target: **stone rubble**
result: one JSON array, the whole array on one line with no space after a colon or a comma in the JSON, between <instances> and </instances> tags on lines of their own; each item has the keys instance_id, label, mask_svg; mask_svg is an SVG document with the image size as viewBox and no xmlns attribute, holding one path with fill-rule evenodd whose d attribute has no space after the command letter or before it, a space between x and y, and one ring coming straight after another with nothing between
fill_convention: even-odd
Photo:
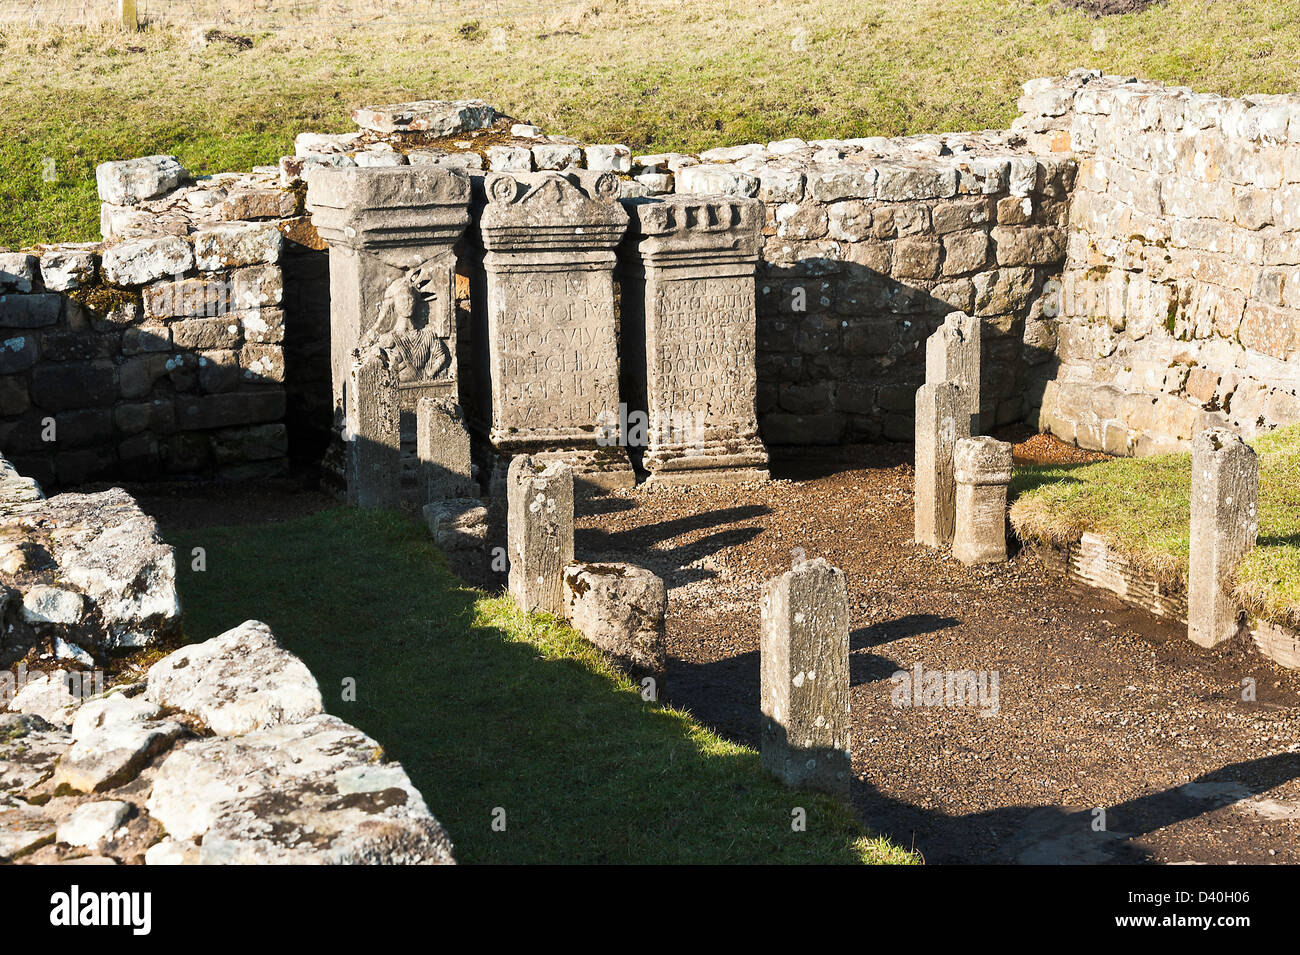
<instances>
[{"instance_id":1,"label":"stone rubble","mask_svg":"<svg viewBox=\"0 0 1300 955\"><path fill-rule=\"evenodd\" d=\"M89 667L130 649L167 644L179 636L180 610L174 552L159 536L156 525L121 488L90 494L62 494L46 499L33 481L21 479L6 460L0 457L0 470L9 476L0 483L0 606L0 665L12 663L35 651Z\"/></svg>"},{"instance_id":2,"label":"stone rubble","mask_svg":"<svg viewBox=\"0 0 1300 955\"><path fill-rule=\"evenodd\" d=\"M662 678L666 664L665 619L667 608L667 593L664 581L649 570L622 562L572 563L564 569L565 618L590 642L634 674L650 674Z\"/></svg>"},{"instance_id":3,"label":"stone rubble","mask_svg":"<svg viewBox=\"0 0 1300 955\"><path fill-rule=\"evenodd\" d=\"M88 864L441 864L453 862L451 842L399 764L386 760L379 744L342 720L322 713L320 690L302 662L279 646L264 623L250 621L212 640L182 648L152 665L143 684L121 685L72 709L59 727L33 715L0 714L0 862Z\"/></svg>"}]
</instances>

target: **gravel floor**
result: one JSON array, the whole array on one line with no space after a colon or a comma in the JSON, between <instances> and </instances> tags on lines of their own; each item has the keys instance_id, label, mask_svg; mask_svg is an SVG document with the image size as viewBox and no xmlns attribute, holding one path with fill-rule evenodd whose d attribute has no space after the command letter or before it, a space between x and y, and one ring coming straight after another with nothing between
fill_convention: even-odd
<instances>
[{"instance_id":1,"label":"gravel floor","mask_svg":"<svg viewBox=\"0 0 1300 955\"><path fill-rule=\"evenodd\" d=\"M1266 662L1245 642L1203 652L1186 641L1180 629L1090 590L1069 586L1026 551L1000 567L972 569L911 542L911 450L905 447L874 446L800 453L797 463L777 463L770 483L733 487L638 489L585 498L579 505L577 555L584 560L629 560L663 575L670 587L666 696L730 738L757 746L759 719L758 596L761 582L789 568L795 549L842 567L849 581L855 806L867 824L936 862L1300 862L1300 675ZM997 671L1000 700L996 716L970 708L891 706L891 674L920 664L926 670ZM1241 680L1257 681L1257 702L1242 702ZM1023 457L1045 458L1036 444Z\"/></svg>"}]
</instances>

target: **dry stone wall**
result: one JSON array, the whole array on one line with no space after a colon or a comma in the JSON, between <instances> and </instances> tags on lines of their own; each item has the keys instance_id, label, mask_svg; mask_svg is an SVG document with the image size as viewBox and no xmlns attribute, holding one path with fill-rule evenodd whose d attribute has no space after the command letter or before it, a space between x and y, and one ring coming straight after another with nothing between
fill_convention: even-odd
<instances>
[{"instance_id":1,"label":"dry stone wall","mask_svg":"<svg viewBox=\"0 0 1300 955\"><path fill-rule=\"evenodd\" d=\"M482 229L490 177L605 176L634 219L641 204L672 196L755 203L761 232L755 286L755 396L760 437L770 445L912 438L915 391L925 377L924 341L954 309L981 321L980 429L1028 419L1086 447L1140 454L1182 447L1204 426L1227 426L1247 434L1300 419L1300 379L1288 359L1300 348L1300 98L1229 99L1080 70L1065 78L1027 83L1022 116L1011 129L890 139L786 140L682 154L637 155L621 144L587 144L514 121L480 101L430 101L357 109L354 133L302 133L278 166L194 179L170 156L105 164L100 173L104 243L0 253L0 448L46 483L175 473L262 474L282 469L296 433L299 455L317 459L341 426L338 368L329 369L329 286L323 241L303 207L307 178L315 168L442 167L469 178L468 228L455 246L446 331L464 415L482 431L493 415L490 369L475 362L490 351ZM408 478L417 465L413 415L403 415L401 457ZM203 301L230 301L233 316L205 314ZM643 353L621 340L620 361Z\"/></svg>"},{"instance_id":2,"label":"dry stone wall","mask_svg":"<svg viewBox=\"0 0 1300 955\"><path fill-rule=\"evenodd\" d=\"M1300 95L1234 99L1082 70L1060 80L1036 80L1026 85L1016 128L1036 150L1070 151L1080 162L1070 212L1068 249L1062 278L1056 369L1042 386L1040 423L1065 440L1119 454L1143 454L1187 448L1197 431L1222 425L1247 435L1300 420L1300 372L1294 360L1300 347Z\"/></svg>"},{"instance_id":3,"label":"dry stone wall","mask_svg":"<svg viewBox=\"0 0 1300 955\"><path fill-rule=\"evenodd\" d=\"M202 474L234 478L264 477L284 471L288 455L286 370L285 255L298 237L315 235L299 213L301 195L278 185L278 170L192 178L172 156L103 163L98 171L103 241L0 252L0 447L25 471L47 484L69 486L92 480ZM314 358L309 350L296 367L303 394L312 392ZM328 337L327 313L318 337Z\"/></svg>"}]
</instances>

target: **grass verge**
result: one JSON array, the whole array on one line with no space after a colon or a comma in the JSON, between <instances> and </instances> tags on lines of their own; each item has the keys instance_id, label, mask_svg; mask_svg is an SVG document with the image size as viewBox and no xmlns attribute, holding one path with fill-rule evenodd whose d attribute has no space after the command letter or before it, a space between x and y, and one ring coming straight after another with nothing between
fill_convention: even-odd
<instances>
[{"instance_id":1,"label":"grass verge","mask_svg":"<svg viewBox=\"0 0 1300 955\"><path fill-rule=\"evenodd\" d=\"M1019 467L1013 477L1011 521L1020 538L1059 546L1076 541L1087 530L1097 534L1129 560L1166 582L1186 584L1189 560L1191 454L1187 453L1139 458L1120 458L1087 465ZM1250 441L1260 457L1259 545L1236 567L1232 583L1237 599L1254 615L1285 626L1300 627L1300 424Z\"/></svg>"},{"instance_id":2,"label":"grass verge","mask_svg":"<svg viewBox=\"0 0 1300 955\"><path fill-rule=\"evenodd\" d=\"M328 710L373 735L403 766L452 836L459 861L485 863L909 863L916 857L882 839L868 837L845 806L828 798L788 790L761 774L755 751L720 738L683 712L642 700L637 689L570 628L548 617L522 615L509 600L466 587L455 577L421 527L399 515L339 508L275 524L167 532L180 555L199 545L207 550L206 572L181 571L187 638L205 640L249 618L263 619L319 679ZM792 808L807 811L807 831L791 831ZM356 679L356 702L342 702L342 680ZM505 809L506 832L490 828L496 807Z\"/></svg>"}]
</instances>

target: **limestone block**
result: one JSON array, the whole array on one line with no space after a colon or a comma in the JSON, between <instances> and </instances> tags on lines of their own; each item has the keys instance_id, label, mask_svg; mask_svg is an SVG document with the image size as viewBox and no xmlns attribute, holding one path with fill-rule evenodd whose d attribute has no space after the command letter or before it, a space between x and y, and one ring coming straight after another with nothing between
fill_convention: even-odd
<instances>
[{"instance_id":1,"label":"limestone block","mask_svg":"<svg viewBox=\"0 0 1300 955\"><path fill-rule=\"evenodd\" d=\"M981 386L981 351L982 321L962 312L951 312L945 318L943 324L926 341L926 383L952 382L961 388L970 411L969 434L978 434L982 393Z\"/></svg>"},{"instance_id":2,"label":"limestone block","mask_svg":"<svg viewBox=\"0 0 1300 955\"><path fill-rule=\"evenodd\" d=\"M96 167L96 179L99 197L102 201L121 206L131 205L160 196L175 189L192 177L175 156L156 155L128 160L102 163Z\"/></svg>"},{"instance_id":3,"label":"limestone block","mask_svg":"<svg viewBox=\"0 0 1300 955\"><path fill-rule=\"evenodd\" d=\"M762 711L761 766L789 786L806 787L847 798L852 780L850 753L849 648L847 587L843 573L820 558L806 562L764 584L761 607L761 707Z\"/></svg>"},{"instance_id":4,"label":"limestone block","mask_svg":"<svg viewBox=\"0 0 1300 955\"><path fill-rule=\"evenodd\" d=\"M203 272L279 261L283 245L283 236L275 222L237 222L210 226L196 231L193 238L196 267Z\"/></svg>"},{"instance_id":5,"label":"limestone block","mask_svg":"<svg viewBox=\"0 0 1300 955\"><path fill-rule=\"evenodd\" d=\"M667 608L667 594L664 581L650 571L630 564L616 563L577 563L568 565L564 570L565 615L573 626L597 647L634 671L663 674L665 662L665 616Z\"/></svg>"},{"instance_id":6,"label":"limestone block","mask_svg":"<svg viewBox=\"0 0 1300 955\"><path fill-rule=\"evenodd\" d=\"M1202 647L1211 647L1236 635L1241 622L1239 610L1231 595L1231 574L1237 562L1257 544L1259 463L1256 453L1235 433L1225 429L1208 429L1197 434L1193 442L1190 542L1190 566L1188 582L1188 638Z\"/></svg>"},{"instance_id":7,"label":"limestone block","mask_svg":"<svg viewBox=\"0 0 1300 955\"><path fill-rule=\"evenodd\" d=\"M476 497L480 490L473 478L470 453L470 435L460 408L453 400L445 398L422 398L417 405L417 453L421 466L426 489L426 501L433 502L446 499Z\"/></svg>"},{"instance_id":8,"label":"limestone block","mask_svg":"<svg viewBox=\"0 0 1300 955\"><path fill-rule=\"evenodd\" d=\"M155 238L131 239L108 245L103 252L102 265L105 277L108 281L118 285L145 285L163 277L177 276L194 267L194 256L191 245L184 239L174 235Z\"/></svg>"},{"instance_id":9,"label":"limestone block","mask_svg":"<svg viewBox=\"0 0 1300 955\"><path fill-rule=\"evenodd\" d=\"M353 121L362 128L383 134L394 133L426 133L435 138L487 128L497 119L498 114L489 104L478 100L445 101L422 100L407 103L358 108L352 112Z\"/></svg>"},{"instance_id":10,"label":"limestone block","mask_svg":"<svg viewBox=\"0 0 1300 955\"><path fill-rule=\"evenodd\" d=\"M258 621L249 621L205 643L183 647L152 666L148 672L146 698L149 702L193 713L217 735L232 736L304 720L323 711L320 689L307 667L280 645L266 625Z\"/></svg>"},{"instance_id":11,"label":"limestone block","mask_svg":"<svg viewBox=\"0 0 1300 955\"><path fill-rule=\"evenodd\" d=\"M91 250L61 249L42 251L40 258L40 266L43 284L50 291L66 291L78 288L93 281L99 262L99 255ZM0 265L0 282L2 282L3 265Z\"/></svg>"},{"instance_id":12,"label":"limestone block","mask_svg":"<svg viewBox=\"0 0 1300 955\"><path fill-rule=\"evenodd\" d=\"M422 512L430 532L438 546L445 551L479 550L485 546L489 528L489 515L487 507L477 498L453 498L436 500L424 506Z\"/></svg>"},{"instance_id":13,"label":"limestone block","mask_svg":"<svg viewBox=\"0 0 1300 955\"><path fill-rule=\"evenodd\" d=\"M563 462L553 461L543 466L526 454L512 458L507 475L509 591L524 612L542 611L561 618L564 612L563 569L572 562L574 542L574 502L573 469Z\"/></svg>"},{"instance_id":14,"label":"limestone block","mask_svg":"<svg viewBox=\"0 0 1300 955\"><path fill-rule=\"evenodd\" d=\"M914 538L917 543L932 547L947 546L953 539L956 514L956 484L954 470L954 454L957 440L969 437L970 418L969 404L960 386L952 382L923 384L916 392L915 414Z\"/></svg>"},{"instance_id":15,"label":"limestone block","mask_svg":"<svg viewBox=\"0 0 1300 955\"><path fill-rule=\"evenodd\" d=\"M959 439L955 446L954 469L957 491L955 526L952 552L954 557L966 565L1007 561L1007 490L1011 479L1012 459L1010 443L984 436Z\"/></svg>"},{"instance_id":16,"label":"limestone block","mask_svg":"<svg viewBox=\"0 0 1300 955\"><path fill-rule=\"evenodd\" d=\"M601 172L630 173L632 169L631 151L627 146L620 144L588 145L584 151L587 168L594 172Z\"/></svg>"},{"instance_id":17,"label":"limestone block","mask_svg":"<svg viewBox=\"0 0 1300 955\"><path fill-rule=\"evenodd\" d=\"M9 291L21 293L31 293L37 280L40 260L32 254L4 252L0 254L0 291Z\"/></svg>"}]
</instances>

